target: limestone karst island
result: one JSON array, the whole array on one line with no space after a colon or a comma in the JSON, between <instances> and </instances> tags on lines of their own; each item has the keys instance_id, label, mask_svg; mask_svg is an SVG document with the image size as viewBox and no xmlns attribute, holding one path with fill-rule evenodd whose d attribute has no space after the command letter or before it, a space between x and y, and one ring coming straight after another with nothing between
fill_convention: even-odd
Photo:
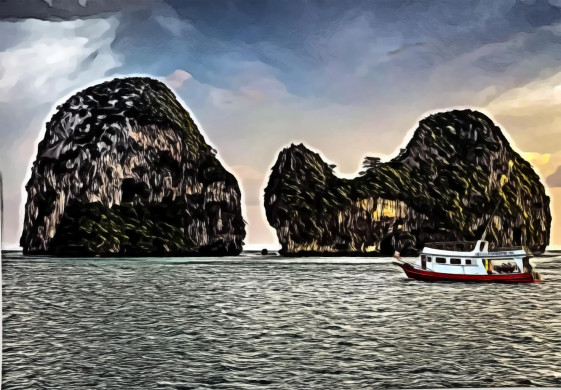
<instances>
[{"instance_id":1,"label":"limestone karst island","mask_svg":"<svg viewBox=\"0 0 561 390\"><path fill-rule=\"evenodd\" d=\"M360 176L350 180L335 177L331 166L303 145L293 145L281 151L273 167L265 192L265 204L267 220L276 230L283 255L356 255L375 254L390 255L398 248L403 256L416 254L427 242L476 240L481 236L497 204L498 208L491 221L487 238L493 247L524 246L534 253L542 253L548 244L551 224L550 199L532 166L513 150L499 128L484 114L469 110L458 110L431 115L421 121L406 147L393 160L383 163L375 158L367 158Z\"/></svg>"},{"instance_id":2,"label":"limestone karst island","mask_svg":"<svg viewBox=\"0 0 561 390\"><path fill-rule=\"evenodd\" d=\"M26 186L28 194L21 245L26 254L139 256L154 255L233 255L241 253L246 227L241 212L241 192L235 177L223 167L187 112L163 83L149 78L117 79L90 87L74 95L61 105L46 126L44 138L40 143L30 179Z\"/></svg>"},{"instance_id":3,"label":"limestone karst island","mask_svg":"<svg viewBox=\"0 0 561 390\"><path fill-rule=\"evenodd\" d=\"M104 82L78 92L61 105L47 124L28 183L24 225L20 242L25 254L48 254L62 256L207 256L237 255L242 251L245 232L240 188L234 176L223 167L186 110L163 83L149 78L131 77ZM337 177L329 165L302 144L290 146L280 152L269 177L264 196L265 214L270 225L276 229L282 255L292 256L313 255L389 255L397 248L403 255L416 254L428 241L477 240L490 220L487 238L493 246L524 246L534 253L542 253L548 244L551 223L550 200L533 167L513 150L500 129L484 114L470 110L432 114L421 121L405 149L389 162L367 157L361 175L350 180Z\"/></svg>"}]
</instances>

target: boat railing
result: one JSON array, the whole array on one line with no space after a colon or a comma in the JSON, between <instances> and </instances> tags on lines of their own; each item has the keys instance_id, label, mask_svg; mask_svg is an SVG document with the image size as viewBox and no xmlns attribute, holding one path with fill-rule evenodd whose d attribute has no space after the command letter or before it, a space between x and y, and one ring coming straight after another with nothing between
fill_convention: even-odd
<instances>
[{"instance_id":1,"label":"boat railing","mask_svg":"<svg viewBox=\"0 0 561 390\"><path fill-rule=\"evenodd\" d=\"M400 265L406 265L412 268L420 270L427 270L418 264L407 261L402 260L404 259L399 259L398 261L394 261L395 264Z\"/></svg>"},{"instance_id":2,"label":"boat railing","mask_svg":"<svg viewBox=\"0 0 561 390\"><path fill-rule=\"evenodd\" d=\"M522 246L513 246L511 247L498 247L490 248L489 250L490 254L492 252L503 252L517 250L521 250L523 249Z\"/></svg>"}]
</instances>

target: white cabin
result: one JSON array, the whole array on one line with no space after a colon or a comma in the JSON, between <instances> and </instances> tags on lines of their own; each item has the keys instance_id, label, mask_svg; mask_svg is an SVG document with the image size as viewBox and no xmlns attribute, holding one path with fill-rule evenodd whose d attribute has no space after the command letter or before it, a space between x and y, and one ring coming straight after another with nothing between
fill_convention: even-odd
<instances>
[{"instance_id":1,"label":"white cabin","mask_svg":"<svg viewBox=\"0 0 561 390\"><path fill-rule=\"evenodd\" d=\"M452 274L477 275L510 274L526 272L531 272L531 268L528 255L523 249L514 248L505 250L497 250L489 251L489 242L482 240L478 240L475 244L472 242L456 242L428 244L423 249L416 264L416 268L441 273Z\"/></svg>"}]
</instances>

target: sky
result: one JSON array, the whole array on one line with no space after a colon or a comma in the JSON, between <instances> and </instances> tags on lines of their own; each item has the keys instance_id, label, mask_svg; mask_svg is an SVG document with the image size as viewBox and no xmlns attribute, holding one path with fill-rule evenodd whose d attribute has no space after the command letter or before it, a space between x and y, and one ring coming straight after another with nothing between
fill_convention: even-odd
<instances>
[{"instance_id":1,"label":"sky","mask_svg":"<svg viewBox=\"0 0 561 390\"><path fill-rule=\"evenodd\" d=\"M5 0L0 2L0 169L4 182L4 248L17 247L23 223L24 189L42 132L54 109L76 91L110 78L144 74L166 82L197 120L206 138L218 151L221 160L241 182L248 235L245 241L250 246L278 246L274 230L266 222L263 207L263 188L279 151L293 142L303 142L337 166L336 173L347 178L357 174L366 155L387 158L396 154L420 119L429 113L454 107L479 109L489 115L508 135L514 147L537 169L552 198L553 212L561 209L561 0L496 0L492 1L420 0L254 0L179 1L169 0ZM561 220L553 216L552 245L561 246Z\"/></svg>"}]
</instances>

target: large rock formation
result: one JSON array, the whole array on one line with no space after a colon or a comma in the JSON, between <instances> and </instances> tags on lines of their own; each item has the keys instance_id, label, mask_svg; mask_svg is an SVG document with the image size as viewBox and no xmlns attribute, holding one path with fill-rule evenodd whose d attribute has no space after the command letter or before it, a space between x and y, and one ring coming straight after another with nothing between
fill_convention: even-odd
<instances>
[{"instance_id":1,"label":"large rock formation","mask_svg":"<svg viewBox=\"0 0 561 390\"><path fill-rule=\"evenodd\" d=\"M365 163L366 170L357 178L348 181L334 176L332 167L323 162L320 156L301 145L293 145L281 151L273 168L265 192L265 205L268 222L276 229L283 255L342 255L391 254L394 248L406 254L413 254L428 241L473 240L480 238L497 204L498 208L488 227L487 238L493 246L525 246L535 252L544 251L549 242L551 219L548 196L532 166L513 150L499 128L486 115L469 110L437 113L422 120L408 144L393 160L383 163L378 158L366 158Z\"/></svg>"},{"instance_id":2,"label":"large rock formation","mask_svg":"<svg viewBox=\"0 0 561 390\"><path fill-rule=\"evenodd\" d=\"M241 195L236 179L223 167L187 112L163 83L149 78L125 78L99 84L77 93L60 106L47 124L44 138L40 143L30 179L26 187L28 194L21 245L27 254L90 255L223 255L241 253L246 226L241 214Z\"/></svg>"}]
</instances>

